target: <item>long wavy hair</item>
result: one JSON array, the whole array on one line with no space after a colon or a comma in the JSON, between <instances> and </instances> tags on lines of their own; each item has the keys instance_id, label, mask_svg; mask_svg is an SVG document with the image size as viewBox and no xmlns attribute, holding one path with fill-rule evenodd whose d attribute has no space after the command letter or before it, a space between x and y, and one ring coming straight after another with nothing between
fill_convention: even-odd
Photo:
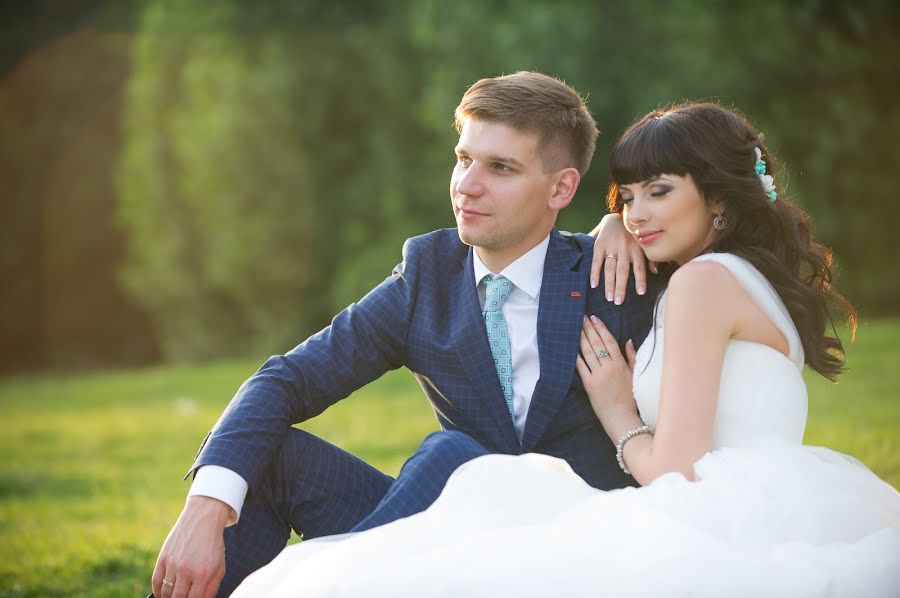
<instances>
[{"instance_id":1,"label":"long wavy hair","mask_svg":"<svg viewBox=\"0 0 900 598\"><path fill-rule=\"evenodd\" d=\"M715 104L688 102L653 111L631 125L614 147L609 162L611 182L607 198L609 210L621 213L624 207L618 186L640 182L661 174L690 175L707 203L723 201L727 227L717 233L703 252L726 252L740 256L755 266L770 282L786 306L799 333L809 367L832 381L845 367L843 346L835 331L833 312L843 312L855 336L857 321L856 309L833 287L832 252L813 238L808 215L786 196L783 177L775 173L773 158L766 148L762 134L753 128L743 115ZM774 174L779 197L773 203L766 194L755 171L755 147L760 149L769 174ZM676 267L672 264L663 270L664 282Z\"/></svg>"}]
</instances>

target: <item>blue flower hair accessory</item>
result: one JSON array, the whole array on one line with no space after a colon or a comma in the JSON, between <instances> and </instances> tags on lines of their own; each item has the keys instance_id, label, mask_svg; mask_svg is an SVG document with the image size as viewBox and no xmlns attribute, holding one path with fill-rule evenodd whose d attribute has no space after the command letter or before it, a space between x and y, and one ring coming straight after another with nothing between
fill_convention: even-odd
<instances>
[{"instance_id":1,"label":"blue flower hair accessory","mask_svg":"<svg viewBox=\"0 0 900 598\"><path fill-rule=\"evenodd\" d=\"M770 202L776 201L777 197L776 188L774 184L774 178L770 175L766 174L766 162L762 158L762 153L759 147L754 147L756 157L755 172L758 177L763 188L768 197Z\"/></svg>"}]
</instances>

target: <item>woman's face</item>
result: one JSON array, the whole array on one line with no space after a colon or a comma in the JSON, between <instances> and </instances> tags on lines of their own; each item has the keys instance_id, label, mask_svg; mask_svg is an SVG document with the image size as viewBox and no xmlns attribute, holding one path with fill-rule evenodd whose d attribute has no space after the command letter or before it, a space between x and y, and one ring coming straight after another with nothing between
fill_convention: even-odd
<instances>
[{"instance_id":1,"label":"woman's face","mask_svg":"<svg viewBox=\"0 0 900 598\"><path fill-rule=\"evenodd\" d=\"M714 230L712 223L715 215L722 212L722 206L714 203L708 205L690 175L681 176L669 174L662 174L641 182L618 186L623 204L623 219L626 227L641 245L648 259L658 262L675 262L680 266L699 254L713 238Z\"/></svg>"}]
</instances>

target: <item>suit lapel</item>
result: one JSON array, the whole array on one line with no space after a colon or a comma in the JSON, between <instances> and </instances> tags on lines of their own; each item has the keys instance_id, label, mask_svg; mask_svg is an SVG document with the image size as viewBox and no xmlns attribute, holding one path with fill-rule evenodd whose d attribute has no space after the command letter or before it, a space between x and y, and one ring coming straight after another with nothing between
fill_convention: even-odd
<instances>
[{"instance_id":1,"label":"suit lapel","mask_svg":"<svg viewBox=\"0 0 900 598\"><path fill-rule=\"evenodd\" d=\"M499 431L497 435L511 452L519 452L519 440L508 410L493 361L474 280L472 254L471 248L466 260L455 281L455 296L451 298L450 305L451 339L461 363L472 383L477 396L471 397L453 397L458 401L472 401L476 404L471 406L478 415L477 419L481 421L490 420Z\"/></svg>"},{"instance_id":2,"label":"suit lapel","mask_svg":"<svg viewBox=\"0 0 900 598\"><path fill-rule=\"evenodd\" d=\"M522 452L532 451L561 405L566 396L574 375L587 291L587 273L576 271L583 252L567 240L554 228L551 234L541 287L537 326L537 334L540 359L540 376L533 393L525 428L522 446Z\"/></svg>"}]
</instances>

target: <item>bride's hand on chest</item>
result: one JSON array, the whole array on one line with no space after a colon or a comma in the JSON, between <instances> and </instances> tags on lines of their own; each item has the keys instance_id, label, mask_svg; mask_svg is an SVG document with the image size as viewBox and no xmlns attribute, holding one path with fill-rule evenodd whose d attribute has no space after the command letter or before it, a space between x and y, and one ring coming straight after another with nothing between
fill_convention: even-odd
<instances>
[{"instance_id":1,"label":"bride's hand on chest","mask_svg":"<svg viewBox=\"0 0 900 598\"><path fill-rule=\"evenodd\" d=\"M580 354L577 360L577 369L594 411L608 433L612 436L614 431L609 428L619 428L614 423L621 420L632 423L639 420L637 408L632 391L632 374L637 354L630 338L626 345L626 351L623 356L616 339L599 318L592 316L584 318L580 346Z\"/></svg>"}]
</instances>

